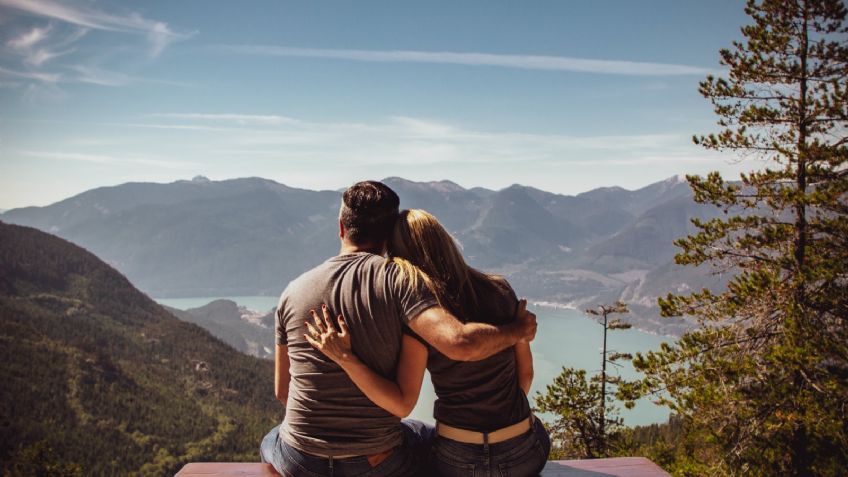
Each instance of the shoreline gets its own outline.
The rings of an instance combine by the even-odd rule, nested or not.
[[[569,310],[580,311],[581,316],[587,319],[592,319],[589,315],[579,310],[577,306],[573,302],[565,303],[545,301],[528,301],[529,305],[538,306],[544,308],[562,310]],[[677,340],[681,337],[673,335],[666,334],[656,331],[645,329],[632,323],[632,328],[641,332],[655,336],[674,339]]]
[[[530,305],[553,310],[571,310],[580,312],[583,318],[590,319],[592,318],[579,310],[575,302],[570,302],[564,303],[552,301],[540,300],[527,300]],[[255,310],[232,299],[237,297],[228,297],[190,297],[172,298],[150,297],[155,301],[161,304],[160,300],[189,300],[208,299],[208,301],[200,306],[203,306],[213,301],[222,299],[234,301],[240,307],[255,314],[260,314],[264,315],[268,311]],[[633,328],[643,333],[677,340],[680,336],[671,335],[645,329],[634,324]],[[279,298],[275,296],[251,295],[245,295],[244,298],[254,298],[274,300]]]

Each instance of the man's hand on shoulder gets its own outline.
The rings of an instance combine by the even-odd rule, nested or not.
[[[526,299],[520,299],[516,314],[516,318],[514,322],[518,328],[517,332],[521,337],[518,341],[531,342],[535,337],[537,329],[537,318],[535,314],[527,310],[526,307],[527,302]]]

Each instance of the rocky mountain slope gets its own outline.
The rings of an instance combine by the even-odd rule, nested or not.
[[[208,330],[216,337],[229,344],[240,352],[267,359],[274,359],[274,315],[273,310],[265,313],[247,309],[231,300],[219,299],[200,307],[182,310],[165,306],[165,308],[183,321],[194,323]]]

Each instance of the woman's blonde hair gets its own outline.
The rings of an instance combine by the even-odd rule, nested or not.
[[[398,266],[398,279],[414,287],[420,279],[433,292],[440,304],[463,320],[474,317],[478,309],[477,285],[496,287],[501,278],[483,273],[467,265],[461,253],[459,245],[432,214],[420,209],[402,210],[388,242],[388,251],[391,258]]]

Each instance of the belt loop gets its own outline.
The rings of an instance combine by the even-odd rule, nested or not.
[[[330,477],[333,477],[334,475],[334,464],[333,457],[331,456],[328,457],[329,463],[329,471]]]

